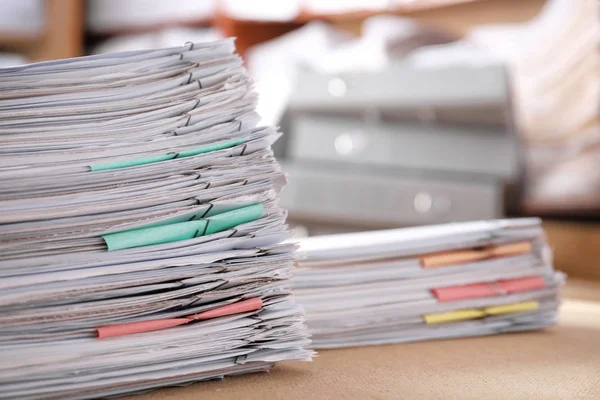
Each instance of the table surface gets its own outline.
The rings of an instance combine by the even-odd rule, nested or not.
[[[493,336],[322,351],[311,363],[280,363],[271,372],[226,378],[222,381],[198,383],[185,387],[163,389],[137,396],[128,396],[128,400],[254,399],[434,399],[494,399],[498,398],[525,399],[600,399],[600,283],[571,280],[563,290],[564,302],[561,308],[559,324],[543,331]]]

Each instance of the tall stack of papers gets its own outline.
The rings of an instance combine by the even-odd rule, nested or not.
[[[556,322],[558,303],[558,289],[564,280],[563,274],[553,271],[551,254],[538,218],[486,221],[316,237],[302,239],[300,249],[307,257],[295,274],[295,295],[307,312],[307,320],[316,349],[483,335],[543,328]]]
[[[155,50],[137,51],[47,62],[0,70],[0,399],[61,398],[95,398],[267,369],[280,360],[310,360],[309,340],[302,312],[290,296],[290,279],[296,246],[282,243],[288,236],[285,211],[278,207],[278,193],[285,180],[270,148],[279,133],[270,127],[256,128],[255,95],[231,40]]]

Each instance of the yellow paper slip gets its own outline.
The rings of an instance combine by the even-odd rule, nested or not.
[[[517,303],[497,306],[493,306],[484,308],[485,315],[498,315],[510,313],[528,311],[533,310],[537,310],[540,304],[536,301],[529,301],[527,302]]]
[[[422,315],[424,320],[427,324],[429,324],[452,322],[482,318],[486,316],[500,315],[504,314],[529,311],[538,309],[539,305],[538,301],[529,301],[527,302],[518,303],[496,306],[492,306],[481,309],[465,309],[442,313]]]
[[[427,324],[429,324],[452,322],[467,320],[481,318],[485,316],[484,310],[479,309],[464,309],[450,312],[433,314],[427,314],[423,316],[424,319]]]

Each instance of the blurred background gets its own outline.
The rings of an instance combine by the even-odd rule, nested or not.
[[[600,265],[590,265],[590,260],[600,260],[600,4],[595,0],[79,0],[1,0],[0,5],[0,66],[107,52],[172,46],[233,36],[260,95],[258,108],[264,124],[279,125],[285,134],[274,149],[290,179],[282,200],[297,235],[386,228],[516,216],[542,216],[555,253],[557,268],[586,277],[600,278]]]

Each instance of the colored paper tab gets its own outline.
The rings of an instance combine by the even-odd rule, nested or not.
[[[258,219],[262,216],[264,209],[263,204],[255,204],[202,219],[166,225],[147,228],[143,228],[108,234],[102,236],[106,244],[109,251],[167,243],[185,240],[226,230],[241,224],[250,222]]]
[[[477,249],[460,250],[444,252],[427,255],[421,257],[421,263],[423,267],[428,268],[454,265],[478,261],[490,258],[511,256],[523,254],[531,252],[532,246],[530,242],[519,242],[505,245],[493,246]]]
[[[189,157],[210,152],[215,151],[221,150],[235,146],[244,143],[248,138],[237,138],[224,141],[213,143],[197,148],[183,151],[179,152],[177,158]]]
[[[484,308],[485,314],[490,315],[499,315],[511,313],[527,311],[536,310],[539,308],[539,303],[536,301],[531,301],[527,302],[517,303],[512,304],[488,307]]]
[[[171,153],[159,155],[147,156],[131,159],[95,164],[90,166],[91,171],[99,171],[116,169],[132,167],[149,164],[172,159],[189,157],[214,151],[230,148],[245,142],[247,138],[237,138],[210,144],[192,149]]]
[[[529,301],[525,302],[503,305],[486,307],[482,309],[467,309],[459,310],[443,313],[423,315],[423,318],[427,324],[454,322],[482,318],[486,316],[490,316],[536,310],[540,307],[538,301]]]
[[[95,164],[90,166],[91,171],[99,171],[117,169],[137,166],[142,165],[149,164],[172,159],[176,157],[176,153],[171,153],[167,154],[142,157],[134,159],[128,160],[122,160],[111,162]]]
[[[445,302],[460,300],[488,297],[504,294],[504,291],[499,286],[492,283],[478,283],[474,284],[457,286],[432,289],[432,292],[439,302]]]
[[[519,255],[524,254],[531,252],[533,247],[531,242],[518,242],[514,243],[496,246],[490,248],[490,257],[503,257]]]
[[[514,293],[523,292],[542,289],[546,287],[546,283],[543,277],[535,275],[515,279],[501,280],[497,283],[508,293]]]
[[[542,276],[528,276],[526,277],[489,282],[438,288],[431,289],[431,291],[438,301],[443,302],[488,297],[535,290],[541,289],[547,286]]]
[[[427,314],[423,316],[424,319],[427,324],[431,324],[452,322],[475,319],[481,318],[485,316],[484,311],[479,309],[464,309],[443,313],[431,314]]]
[[[103,338],[121,336],[147,332],[165,329],[185,324],[198,320],[205,320],[230,315],[259,310],[263,307],[263,303],[261,298],[252,298],[246,300],[212,309],[195,315],[190,317],[167,319],[151,320],[100,327],[96,329],[98,338]]]
[[[227,305],[203,312],[195,315],[191,317],[195,320],[202,320],[215,318],[224,316],[258,310],[262,308],[263,303],[261,298],[251,298],[243,301]]]
[[[97,328],[97,338],[103,338],[121,336],[139,333],[154,331],[173,327],[191,322],[193,320],[186,318],[177,318],[173,319],[169,319],[145,321],[108,326]]]

